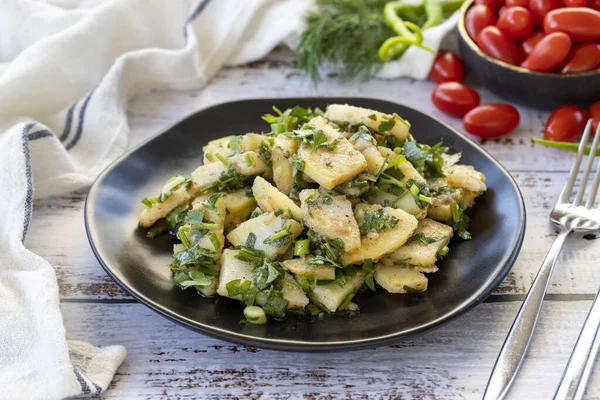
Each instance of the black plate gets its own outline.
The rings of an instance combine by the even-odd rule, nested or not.
[[[86,201],[85,218],[86,228],[93,251],[106,272],[122,287],[137,299],[162,315],[189,328],[229,341],[271,349],[313,351],[365,348],[395,342],[410,335],[434,328],[455,318],[484,300],[500,283],[515,262],[522,243],[525,227],[525,208],[519,189],[507,171],[483,150],[447,125],[414,109],[387,101],[363,98],[287,98],[246,100],[217,105],[194,114],[155,137],[126,153],[100,175],[90,190]],[[238,302],[220,297],[206,299],[191,291],[183,291],[174,285],[168,265],[171,259],[173,241],[168,235],[152,240],[145,237],[145,231],[137,228],[138,214],[143,208],[140,199],[159,192],[164,182],[175,173],[190,174],[202,161],[202,147],[210,140],[228,135],[268,130],[268,125],[259,118],[274,105],[282,109],[296,105],[325,107],[332,103],[346,103],[398,114],[412,122],[411,131],[419,142],[433,144],[441,139],[454,150],[463,153],[462,162],[474,166],[486,175],[488,189],[470,213],[473,239],[469,241],[452,240],[450,253],[438,264],[440,271],[430,276],[429,289],[424,294],[392,295],[380,289],[375,293],[365,293],[357,299],[361,311],[358,316],[327,315],[323,320],[310,321],[307,317],[292,315],[283,322],[275,322],[264,325],[240,324],[243,306]]]

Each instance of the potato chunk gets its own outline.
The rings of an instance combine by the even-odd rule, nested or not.
[[[238,136],[228,136],[222,138],[210,141],[207,145],[202,148],[203,154],[203,164],[209,164],[214,162],[218,162],[217,153],[226,158],[232,156],[237,152],[229,146],[231,139],[236,138],[241,138]]]
[[[250,209],[250,212],[256,208],[257,204],[251,192],[246,189],[242,188],[225,194],[221,197],[226,208],[226,212],[231,214],[240,212],[246,210]]]
[[[352,124],[362,123],[368,127],[377,131],[380,131],[380,127],[386,127],[380,133],[387,135],[392,135],[402,140],[406,138],[409,134],[410,124],[395,114],[391,115],[368,109],[354,106],[337,104],[332,104],[327,107],[325,114],[325,118],[335,122],[348,122]]]
[[[446,180],[451,187],[460,188],[464,188],[469,191],[477,193],[485,191],[487,189],[485,183],[485,177],[482,173],[475,170],[474,167],[467,165],[454,165],[449,167],[445,167],[443,171],[446,176]]]
[[[237,246],[246,245],[249,236],[252,232],[256,238],[254,248],[263,251],[267,257],[272,260],[285,253],[288,248],[295,238],[302,232],[303,228],[299,223],[292,219],[288,219],[281,216],[276,216],[273,212],[269,212],[248,220],[242,223],[228,234],[227,238],[233,246]],[[281,239],[271,240],[270,238],[277,234],[281,235],[283,230],[287,230],[288,234],[285,234]]]
[[[280,135],[275,138],[274,144],[271,150],[271,159],[273,167],[273,180],[277,189],[286,195],[289,195],[294,181],[292,162],[294,156],[297,152],[298,146],[298,142],[281,135]]]
[[[284,299],[288,301],[288,309],[302,309],[309,303],[309,299],[301,287],[289,273],[285,273],[282,283],[282,295]]]
[[[474,203],[476,198],[480,196],[487,189],[485,183],[485,176],[481,173],[475,170],[472,166],[458,165],[443,168],[446,176],[430,181],[429,186],[439,193],[432,200],[432,204],[428,210],[428,217],[441,221],[446,221],[452,217],[450,204],[454,201],[461,205],[466,209],[470,208]]]
[[[291,213],[294,219],[301,221],[304,214],[303,210],[299,207],[288,197],[263,178],[259,176],[257,176],[252,187],[254,197],[261,210],[265,212],[280,212],[287,217]]]
[[[344,287],[340,287],[337,283],[333,282],[325,285],[318,285],[311,291],[309,295],[313,300],[322,304],[331,312],[335,312],[349,294],[355,293],[363,286],[365,274],[361,271],[357,271],[355,275],[347,280]]]
[[[342,262],[344,265],[359,264],[363,263],[365,259],[371,259],[376,261],[385,255],[395,251],[407,241],[416,229],[418,224],[417,219],[403,210],[366,204],[362,203],[357,205],[355,209],[355,216],[361,231],[361,247],[354,251],[342,255]],[[377,222],[387,225],[381,229],[373,228],[378,226]]]
[[[192,174],[192,178],[194,185],[197,189],[203,189],[213,184],[218,183],[226,176],[234,174],[238,174],[246,177],[261,174],[267,171],[267,166],[264,158],[257,153],[252,151],[234,155],[227,159],[228,165],[225,165],[222,161],[212,163],[198,167]]]
[[[407,192],[400,196],[396,196],[383,190],[387,185],[381,185],[381,190],[369,195],[366,200],[371,203],[403,210],[419,219],[424,218],[427,214],[427,210],[419,207],[411,193]]]
[[[253,133],[248,133],[243,135],[241,143],[241,151],[246,152],[250,151],[259,152],[260,148],[262,142],[269,139],[267,136]]]
[[[289,259],[282,262],[283,266],[289,271],[296,275],[307,278],[316,277],[317,280],[331,280],[335,279],[335,267],[322,265],[320,266],[312,266],[308,264],[310,257],[304,257]]]
[[[224,232],[224,227],[226,211],[225,205],[221,197],[216,200],[213,205],[209,203],[209,195],[203,195],[194,200],[192,210],[204,211],[203,222],[216,224],[215,228],[208,229],[206,234],[196,239],[192,233],[193,227],[188,224],[184,225],[187,229],[186,235],[192,245],[198,245],[209,250],[214,251],[221,252],[223,249],[225,241]],[[215,243],[211,240],[211,234],[214,234],[218,242],[218,246],[215,247]]]
[[[313,151],[310,145],[301,146],[298,151],[298,155],[305,163],[304,173],[313,179],[322,186],[328,189],[332,189],[336,186],[346,181],[359,174],[367,168],[367,162],[362,154],[352,146],[352,144],[345,138],[341,134],[338,130],[330,126],[324,118],[320,117],[316,117],[308,124],[317,131],[323,131],[327,136],[327,143],[330,144],[337,140],[337,143],[333,149],[328,149],[325,147],[319,147]]]
[[[304,224],[324,238],[330,240],[337,238],[341,239],[344,243],[344,248],[345,252],[350,252],[360,248],[360,235],[358,226],[353,214],[351,202],[343,195],[333,196],[324,194],[314,189],[308,189],[301,191],[299,196],[304,217]]]
[[[426,181],[423,177],[414,167],[408,160],[401,162],[395,166],[404,176],[400,181],[406,183],[411,180],[425,183]],[[378,147],[380,154],[384,157],[388,156],[388,162],[392,163],[394,161],[399,157],[395,152],[388,148],[384,147]]]
[[[408,293],[423,292],[427,290],[428,280],[426,276],[420,272],[414,270],[407,267],[383,264],[376,264],[375,269],[374,277],[377,283],[386,290],[391,293]]]
[[[453,234],[453,229],[447,225],[435,221],[429,218],[421,220],[411,239],[387,258],[396,264],[401,263],[422,267],[429,267],[435,264],[437,260],[437,253],[448,244]]]
[[[242,301],[242,295],[230,296],[227,288],[227,284],[232,281],[239,279],[241,284],[245,281],[253,282],[253,264],[248,262],[237,259],[240,250],[226,249],[221,259],[221,266],[217,293],[222,296],[236,299]],[[303,308],[308,304],[309,300],[303,290],[289,273],[285,273],[282,282],[282,294],[284,299],[288,301],[288,309],[297,308]],[[259,294],[256,299],[257,304],[263,305],[266,301],[264,294]]]
[[[161,203],[155,203],[150,207],[143,210],[139,216],[139,224],[143,227],[150,227],[160,219],[165,217],[176,208],[190,201],[195,197],[197,190],[195,187],[185,188],[187,187],[182,185],[172,191],[170,196]]]
[[[367,171],[370,175],[375,176],[378,174],[385,162],[385,158],[384,158],[376,147],[369,147],[362,150],[361,152],[365,158],[367,162]]]

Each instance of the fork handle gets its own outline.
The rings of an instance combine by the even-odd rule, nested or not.
[[[578,399],[582,399],[600,346],[600,336],[598,335],[600,327],[600,290],[596,296],[576,343],[561,379],[561,382],[554,397],[555,400]]]
[[[550,279],[559,254],[571,230],[564,230],[559,233],[542,264],[524,301],[506,338],[495,364],[483,398],[485,400],[499,400],[505,396],[517,373],[522,364],[533,334],[540,312]]]

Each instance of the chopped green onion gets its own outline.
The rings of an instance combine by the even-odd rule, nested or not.
[[[306,255],[310,253],[310,239],[305,239],[303,240],[299,240],[295,242],[294,246],[294,250],[293,252],[294,256],[301,256]]]
[[[160,227],[155,227],[151,229],[148,231],[146,236],[151,239],[153,239],[167,232],[168,230],[168,226],[158,226]]]
[[[390,163],[389,162],[388,166],[384,169],[387,170],[396,166],[401,163],[406,162],[407,162],[407,158],[402,155],[398,155],[396,159]]]
[[[338,311],[343,311],[346,309],[353,298],[354,297],[354,293],[349,293],[343,301],[338,308]]]
[[[249,306],[244,308],[243,312],[245,317],[247,321],[253,324],[265,324],[267,321],[267,317],[263,309],[257,306]]]
[[[218,224],[214,223],[200,223],[202,224],[194,225],[194,228],[197,230],[209,230],[216,229],[218,228]]]
[[[419,194],[418,199],[423,202],[430,204],[432,204],[432,198],[427,196],[425,196],[421,194]]]
[[[176,236],[183,244],[188,249],[192,247],[192,245],[187,235],[187,234],[190,230],[190,228],[186,226],[183,226],[178,229]]]
[[[418,187],[414,184],[410,187],[410,191],[416,198],[419,195],[420,191]]]
[[[208,235],[209,240],[210,240],[213,245],[214,249],[218,251],[220,247],[220,242],[216,234],[213,232]]]
[[[215,155],[219,161],[220,161],[226,166],[230,165],[229,164],[229,161],[221,154],[220,153],[216,153]]]
[[[148,208],[150,208],[155,204],[159,202],[159,197],[157,196],[153,196],[155,197],[147,197],[142,200],[142,203]]]
[[[283,238],[289,235],[290,235],[290,233],[287,229],[283,228],[283,229],[270,236],[269,239],[271,241],[275,241],[279,239]]]
[[[246,163],[248,167],[252,166],[252,158],[250,157],[250,153],[246,153],[245,157]]]
[[[443,248],[438,251],[437,255],[440,257],[444,257],[449,251],[449,250],[448,246],[444,246]]]

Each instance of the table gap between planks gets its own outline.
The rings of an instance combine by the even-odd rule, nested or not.
[[[101,397],[108,399],[273,398],[328,399],[332,398],[481,399],[488,376],[507,331],[556,233],[548,224],[548,214],[568,174],[574,155],[534,145],[530,138],[540,136],[548,113],[519,107],[521,122],[517,131],[502,139],[477,141],[512,173],[523,194],[527,209],[527,230],[521,254],[509,275],[489,299],[463,317],[437,330],[395,345],[356,352],[311,354],[283,353],[235,345],[194,333],[159,316],[131,298],[108,277],[93,256],[85,234],[83,212],[86,191],[35,201],[33,218],[26,241],[27,247],[50,262],[55,269],[59,283],[61,302],[68,338],[88,341],[97,345],[124,344],[128,350],[128,357],[117,373],[110,390]],[[405,79],[344,83],[330,76],[316,86],[297,68],[290,51],[278,49],[264,60],[246,66],[222,69],[205,89],[185,91],[145,91],[129,101],[130,147],[158,133],[187,115],[214,104],[245,98],[311,96],[346,96],[373,97],[403,103],[435,116],[462,131],[461,120],[442,115],[429,101],[434,82]],[[600,281],[600,242],[592,235],[575,235],[568,242],[553,278],[539,328],[523,370],[508,398],[514,399],[551,398]],[[600,366],[595,370],[586,398],[600,399]],[[475,85],[483,103],[503,101],[486,90]]]

